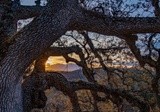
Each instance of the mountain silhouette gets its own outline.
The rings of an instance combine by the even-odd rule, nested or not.
[[[73,71],[81,69],[82,68],[77,65],[73,63],[63,64],[58,64],[60,63],[48,66],[47,70],[52,71]]]

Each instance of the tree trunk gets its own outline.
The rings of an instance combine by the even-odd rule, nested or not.
[[[66,8],[62,2],[61,4],[55,4],[59,7],[55,7],[58,9],[52,11],[50,8],[53,6],[51,6],[47,9],[46,9],[42,15],[34,19],[31,24],[30,24],[22,30],[15,35],[16,39],[14,44],[10,46],[9,50],[5,58],[2,60],[0,70],[0,112],[22,112],[22,101],[18,100],[18,103],[17,100],[17,93],[22,92],[20,91],[22,90],[18,89],[20,84],[21,86],[20,80],[22,77],[25,70],[29,65],[31,63],[54,42],[59,38],[55,38],[57,37],[61,37],[68,29],[68,27],[71,21],[72,17],[74,17],[76,12],[72,12],[72,7],[68,7]],[[15,108],[17,104],[20,107]],[[64,8],[61,7],[63,6]],[[21,108],[19,109],[16,108]]]

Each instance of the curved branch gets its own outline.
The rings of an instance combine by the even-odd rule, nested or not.
[[[54,86],[55,87],[59,90],[64,92],[64,93],[68,95],[69,94],[73,94],[71,93],[82,89],[87,89],[92,90],[98,92],[103,92],[107,95],[110,95],[115,96],[115,95],[123,98],[127,100],[128,102],[137,107],[139,107],[139,109],[143,112],[148,112],[150,111],[150,107],[149,107],[148,103],[147,103],[139,98],[138,98],[124,90],[122,90],[111,88],[101,85],[89,82],[80,81],[76,82],[71,82],[67,81],[67,79],[62,75],[58,73],[40,73],[37,75],[41,75],[46,77],[47,86],[50,87]]]
[[[136,40],[137,42],[138,36],[136,35],[127,35],[123,36],[120,36],[120,38],[124,39],[132,52],[133,53],[135,57],[138,61],[142,67],[146,64],[148,64],[153,67],[157,66],[156,65],[156,61],[152,60],[151,57],[147,56],[141,56],[140,50],[138,49],[136,45]]]
[[[152,0],[152,4],[155,10],[154,9],[155,16],[160,17],[160,13],[159,0]]]
[[[25,6],[20,5],[12,7],[13,13],[14,11],[14,16],[16,20],[25,19],[36,17],[40,15],[41,13],[42,15],[42,13],[45,8],[45,6]]]
[[[82,12],[78,19],[74,22],[71,25],[70,29],[73,30],[84,30],[92,32],[96,32],[100,34],[109,35],[122,35],[129,34],[144,33],[148,33],[150,32],[155,33],[160,32],[160,19],[155,17],[112,17],[95,12],[82,9]]]
[[[113,95],[118,95],[118,96],[123,98],[127,100],[127,101],[135,106],[139,107],[139,109],[143,112],[150,112],[150,108],[148,104],[142,100],[139,100],[141,99],[135,97],[134,95],[130,94],[124,90],[120,90],[111,88],[101,85],[95,84],[88,82],[78,81],[80,82],[71,82],[72,86],[73,86],[73,90],[77,91],[78,90],[83,89],[87,89],[99,92],[103,92],[108,95],[109,94],[115,96]]]

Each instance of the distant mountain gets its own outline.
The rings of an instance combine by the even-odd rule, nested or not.
[[[80,80],[87,81],[87,79],[83,74],[82,69],[78,69],[80,70],[77,70],[69,72],[60,72],[67,80],[72,81],[76,81]]]
[[[67,64],[56,64],[48,66],[47,70],[52,71],[73,71],[81,69],[82,68],[77,65],[73,63],[69,63]]]

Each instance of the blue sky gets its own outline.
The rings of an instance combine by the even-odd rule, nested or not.
[[[35,0],[20,0],[22,5],[35,5]],[[46,2],[46,0],[41,0],[42,6],[44,2],[45,4]]]
[[[21,0],[21,4],[24,5],[35,5],[35,1],[33,0]]]

